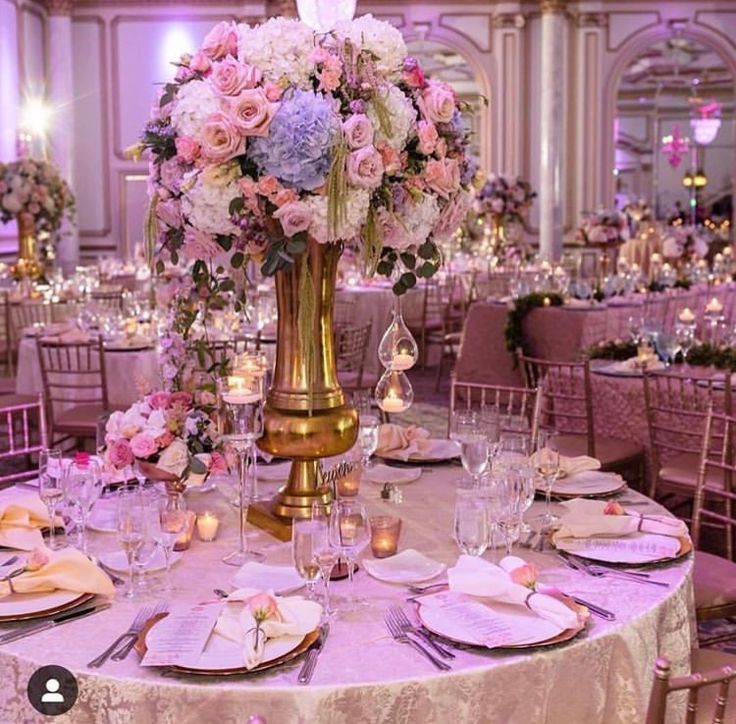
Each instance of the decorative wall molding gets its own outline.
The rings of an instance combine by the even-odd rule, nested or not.
[[[608,27],[609,21],[608,13],[602,12],[581,12],[574,15],[576,26],[583,28],[597,27],[600,28]]]
[[[493,16],[493,24],[496,29],[522,29],[526,24],[526,17],[521,13],[500,13]]]
[[[49,15],[62,15],[67,16],[72,14],[73,4],[73,0],[45,0]]]
[[[606,48],[607,52],[616,52],[633,37],[652,28],[662,24],[662,17],[659,11],[609,11],[608,16]],[[632,20],[638,16],[648,16],[648,21],[641,19],[643,22],[637,22],[637,27],[633,32],[626,26],[628,20]]]
[[[733,46],[736,47],[736,11],[717,10],[715,11],[696,11],[694,19],[694,24],[701,26],[710,31],[718,34]],[[725,31],[726,24],[730,27],[730,33]],[[711,21],[708,22],[709,17]]]
[[[437,21],[439,26],[450,30],[464,37],[478,50],[482,52],[490,52],[492,48],[492,37],[493,15],[489,13],[485,14],[463,13],[441,13]],[[475,21],[471,30],[462,21]]]

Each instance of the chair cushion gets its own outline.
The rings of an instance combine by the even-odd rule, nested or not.
[[[596,458],[600,460],[602,469],[611,468],[626,462],[632,461],[644,454],[643,447],[635,443],[620,439],[596,436],[595,441]],[[572,457],[583,455],[587,455],[587,435],[562,434],[556,437],[558,448],[561,454]]]
[[[736,669],[736,656],[719,650],[718,649],[693,649],[691,653],[691,672],[704,672],[729,666]],[[719,685],[701,687],[698,697],[698,707],[695,720],[697,724],[711,724],[714,720],[716,701]],[[725,715],[720,721],[725,722],[736,722],[736,693],[734,689],[734,682],[732,679]]]
[[[669,460],[659,471],[659,483],[663,483],[665,487],[673,487],[685,489],[692,495],[697,484],[697,474],[699,462],[699,455],[685,452],[678,455]],[[723,486],[723,473],[712,468],[707,469],[706,482],[716,486]]]
[[[707,610],[729,605],[733,605],[736,615],[736,563],[716,555],[702,551],[696,551],[694,561],[693,580],[696,610],[698,618],[701,618],[701,612],[707,615]]]
[[[102,404],[83,404],[72,407],[62,412],[55,416],[54,427],[56,431],[87,430],[96,431],[97,418],[106,412]]]

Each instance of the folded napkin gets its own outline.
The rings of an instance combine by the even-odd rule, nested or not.
[[[619,371],[626,372],[641,371],[644,366],[638,357],[633,357],[626,360],[620,361],[615,364],[615,368]],[[665,364],[659,359],[654,357],[646,362],[646,370],[660,370],[665,368]]]
[[[391,454],[393,456],[406,460],[417,453],[426,453],[431,449],[430,434],[428,430],[413,425],[406,427],[397,424],[390,423],[379,426],[379,440],[376,452],[379,455]]]
[[[594,458],[587,456],[567,457],[569,456],[559,455],[560,473],[560,477],[570,477],[576,474],[583,472],[600,469],[601,465],[600,461]],[[539,455],[539,451],[533,454],[530,458],[532,465],[536,468],[538,464]]]
[[[114,596],[114,587],[109,577],[94,563],[77,549],[70,548],[54,551],[44,547],[35,548],[28,558],[25,571],[9,580],[0,579],[0,599],[12,593],[28,593],[49,592],[59,589],[73,592],[98,594],[108,596]],[[10,569],[17,570],[14,565]]]
[[[83,331],[77,328],[73,328],[69,330],[58,334],[48,335],[42,337],[43,341],[55,342],[63,344],[70,344],[85,343],[90,341],[90,335]]]
[[[225,638],[242,646],[245,667],[250,670],[258,666],[263,660],[268,640],[286,636],[302,637],[317,628],[321,620],[322,608],[318,603],[298,597],[283,598],[251,588],[243,588],[232,592],[227,599],[228,603],[242,603],[242,606],[228,605],[218,619],[214,631]],[[256,637],[256,619],[254,615],[269,614],[260,624],[260,632]]]
[[[46,507],[34,493],[17,497],[3,496],[0,500],[0,546],[13,548],[21,550],[30,550],[43,544],[41,529],[49,526],[49,517]]]
[[[553,536],[553,541],[563,538],[620,537],[639,532],[649,533],[678,538],[688,535],[687,524],[671,516],[654,515],[628,511],[615,501],[604,501],[576,498],[561,504],[568,510],[561,518],[560,526]]]
[[[558,598],[532,589],[527,585],[514,582],[512,575],[513,570],[527,565],[523,559],[510,556],[503,559],[500,566],[491,563],[479,557],[461,555],[455,567],[448,569],[449,587],[451,591],[521,606],[526,606],[540,617],[553,623],[564,630],[576,627],[579,623],[578,614]]]

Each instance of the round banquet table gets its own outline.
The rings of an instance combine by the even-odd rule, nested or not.
[[[404,604],[407,588],[375,581],[361,568],[356,577],[357,596],[366,604],[358,614],[334,621],[310,686],[295,682],[302,660],[254,675],[216,678],[161,674],[157,669],[139,667],[136,652],[120,663],[109,661],[99,670],[85,666],[128,626],[142,603],[117,600],[109,610],[0,647],[0,719],[4,722],[44,722],[28,704],[25,693],[30,674],[41,665],[56,664],[69,668],[79,680],[79,698],[73,709],[57,721],[78,724],[102,720],[115,724],[147,722],[170,724],[244,722],[250,714],[261,714],[269,724],[304,722],[476,722],[518,724],[532,722],[639,723],[644,719],[656,655],[668,655],[677,673],[687,672],[694,627],[690,555],[656,569],[655,577],[671,585],[664,588],[609,578],[594,578],[566,568],[552,552],[537,553],[517,546],[514,552],[534,562],[541,570],[540,580],[598,604],[616,613],[615,623],[591,617],[586,630],[571,641],[551,647],[512,651],[457,650],[451,672],[441,673],[415,651],[390,639],[382,618],[389,605]],[[380,486],[364,482],[360,494],[372,514],[398,514],[403,520],[400,549],[412,547],[451,566],[459,553],[451,535],[455,485],[463,472],[455,466],[429,468],[418,481],[403,487],[404,501],[400,506],[379,499]],[[187,495],[191,509],[216,511],[225,520],[219,537],[213,544],[196,541],[172,569],[173,605],[211,600],[213,587],[228,588],[235,569],[220,563],[221,556],[236,546],[236,514],[218,491]],[[256,529],[250,529],[249,545],[266,553],[266,563],[290,565],[290,544],[279,542]],[[117,548],[114,534],[92,533],[90,552],[99,553]],[[624,502],[635,501],[637,511],[663,511],[659,506],[628,490]],[[346,581],[331,584],[336,599],[347,594]],[[675,701],[671,721],[679,721],[681,701]],[[529,514],[542,512],[537,501]]]
[[[147,393],[161,386],[161,380],[157,350],[154,348],[139,350],[104,350],[109,406],[116,408],[127,408]],[[36,340],[32,337],[23,337],[19,343],[16,383],[16,394],[37,395],[43,387]]]

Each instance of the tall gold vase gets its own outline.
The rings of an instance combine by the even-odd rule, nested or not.
[[[40,272],[40,266],[38,261],[36,231],[34,222],[32,216],[25,214],[19,214],[16,218],[19,238],[18,257],[15,267],[15,273],[17,277],[29,277],[34,278],[38,276]]]
[[[293,462],[287,484],[279,492],[273,508],[274,514],[289,518],[305,518],[310,516],[312,502],[319,500],[330,502],[330,490],[323,485],[319,465],[319,459],[344,453],[354,445],[357,435],[357,411],[347,404],[337,378],[334,344],[333,311],[337,266],[342,249],[339,244],[319,244],[310,238],[306,252],[298,257],[290,268],[277,273],[275,279],[278,313],[275,376],[265,406],[264,436],[259,440],[259,448],[273,455],[292,458]],[[304,264],[308,264],[315,291],[315,309],[312,333],[316,343],[313,380],[309,379],[298,334],[299,282]]]

